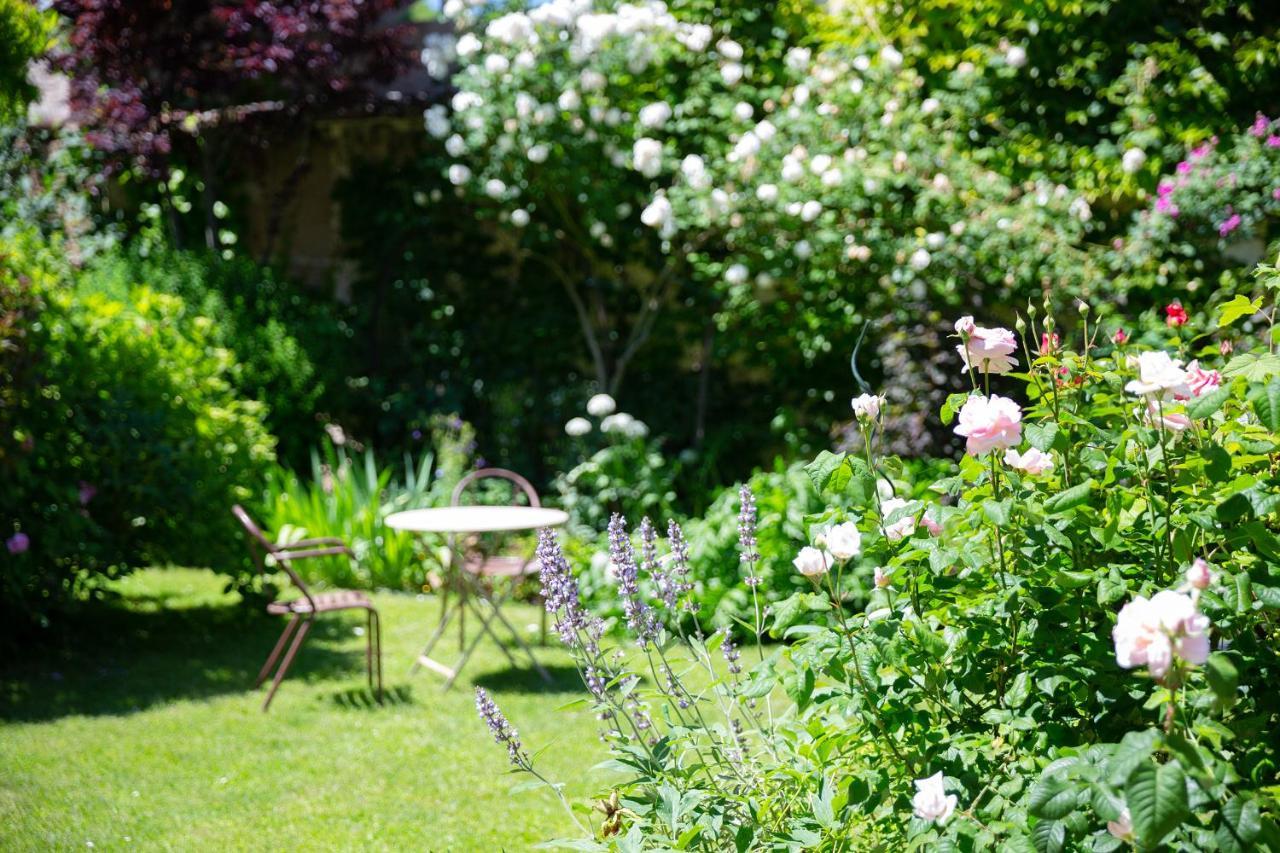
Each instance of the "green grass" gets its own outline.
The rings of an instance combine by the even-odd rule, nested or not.
[[[433,672],[407,672],[439,610],[436,598],[384,592],[374,596],[384,623],[384,671],[389,695],[385,706],[373,705],[364,680],[363,620],[353,613],[322,616],[267,715],[259,709],[264,692],[251,684],[284,623],[221,593],[221,581],[208,571],[157,568],[137,573],[115,586],[121,598],[97,605],[56,650],[32,651],[26,661],[4,663],[0,673],[0,845],[6,851],[75,847],[232,850],[272,848],[310,849],[521,850],[546,839],[573,835],[572,822],[547,790],[508,793],[523,777],[506,775],[505,751],[495,745],[474,712],[472,685],[484,685],[522,733],[530,751],[549,745],[537,761],[548,777],[567,781],[566,795],[581,802],[608,784],[608,778],[583,772],[606,757],[589,710],[556,710],[584,692],[568,657],[552,637],[538,653],[556,680],[546,687],[530,668],[515,669],[487,638],[451,692]],[[517,627],[531,629],[539,617],[536,608],[520,605],[507,609]],[[457,631],[450,630],[443,657],[457,653]]]

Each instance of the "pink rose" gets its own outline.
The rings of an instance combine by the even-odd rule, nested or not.
[[[1202,591],[1208,588],[1213,582],[1213,573],[1208,563],[1202,558],[1197,558],[1187,572],[1186,577],[1187,583],[1193,590]]]
[[[1209,654],[1209,619],[1198,612],[1195,601],[1189,596],[1170,590],[1158,592],[1153,598],[1136,597],[1121,609],[1113,633],[1117,663],[1126,669],[1146,665],[1153,678],[1164,679],[1176,657],[1192,664],[1204,664]]]
[[[1207,371],[1200,368],[1198,361],[1193,361],[1186,367],[1187,385],[1190,391],[1190,397],[1200,397],[1220,387],[1222,377],[1219,372],[1211,370]]]
[[[1157,400],[1151,399],[1146,402],[1146,411],[1142,415],[1143,420],[1150,426],[1157,427],[1161,426],[1174,432],[1182,432],[1190,428],[1191,420],[1179,404],[1163,403]]]
[[[1052,456],[1033,447],[1028,449],[1025,453],[1020,453],[1016,450],[1011,448],[1005,452],[1004,463],[1033,477],[1053,470],[1054,464]]]
[[[957,321],[955,327],[962,339],[962,343],[956,346],[966,369],[977,369],[985,373],[1005,373],[1013,369],[1016,364],[1016,359],[1012,357],[1017,347],[1016,337],[1011,330],[1000,328],[989,329],[975,324],[972,317],[966,316]]]
[[[874,570],[874,586],[879,589],[883,589],[889,586],[891,582],[891,575],[881,567],[877,566]]]
[[[955,433],[967,439],[966,451],[973,456],[980,456],[994,450],[1014,447],[1021,442],[1021,411],[1014,401],[998,395],[988,397],[975,395],[970,397],[960,411]]]

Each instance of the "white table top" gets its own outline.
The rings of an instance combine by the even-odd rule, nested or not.
[[[568,514],[561,510],[543,507],[513,506],[452,506],[410,510],[394,513],[387,517],[386,525],[394,529],[417,532],[466,533],[521,531],[560,526],[568,522]]]

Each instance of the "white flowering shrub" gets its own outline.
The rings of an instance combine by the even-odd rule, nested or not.
[[[861,322],[884,318],[936,326],[942,306],[958,312],[976,303],[1007,304],[1048,294],[1057,305],[1089,292],[1094,270],[1082,247],[1093,215],[1088,201],[1066,186],[1042,180],[1019,183],[990,168],[969,134],[984,105],[981,69],[970,63],[929,87],[894,45],[801,47],[806,31],[752,21],[749,38],[736,32],[740,16],[716,16],[705,4],[560,0],[522,10],[480,13],[461,5],[455,10],[466,29],[455,45],[457,95],[426,113],[427,130],[443,142],[450,181],[497,219],[523,268],[559,281],[580,328],[597,386],[616,394],[638,350],[647,344],[663,311],[705,316],[729,333],[731,358],[769,361],[771,369],[797,373],[822,361],[846,364]],[[883,371],[891,331],[876,324],[862,356],[868,376]],[[903,380],[919,392],[899,400],[896,415],[928,384],[924,375]],[[1007,63],[1004,53],[987,51],[990,62]]]
[[[731,22],[680,19],[662,2],[619,3],[608,0],[556,0],[496,14],[455,4],[459,22],[466,29],[452,49],[459,67],[452,81],[458,88],[449,107],[435,106],[426,115],[427,132],[441,140],[449,157],[448,180],[482,202],[510,232],[519,259],[562,284],[569,309],[576,314],[599,388],[616,393],[635,354],[648,338],[660,313],[689,295],[686,254],[712,239],[719,226],[709,222],[696,231],[674,220],[665,192],[678,175],[702,183],[706,160],[725,140],[736,88],[747,88],[744,48],[732,40]]]
[[[1125,330],[1098,327],[1083,307],[1069,330],[1020,319],[1016,332],[964,316],[953,324],[951,367],[970,388],[948,400],[939,417],[966,447],[957,465],[923,496],[898,494],[892,478],[897,462],[881,453],[882,424],[890,403],[872,394],[853,399],[863,452],[820,455],[807,470],[830,507],[807,515],[808,541],[794,542],[794,570],[809,588],[769,608],[757,608],[742,637],[770,632],[791,645],[740,650],[730,636],[686,630],[690,547],[678,525],[640,524],[636,542],[619,516],[610,523],[610,556],[634,654],[612,655],[599,622],[584,612],[574,572],[550,531],[541,536],[544,592],[562,638],[577,657],[620,776],[583,823],[576,849],[936,849],[951,850],[1280,849],[1280,697],[1273,688],[1280,673],[1280,356],[1272,352],[1270,319],[1259,334],[1238,332],[1249,308],[1227,305],[1212,327],[1198,329],[1182,306],[1170,306],[1162,334],[1137,345]],[[753,588],[761,519],[752,493],[743,490],[739,528],[746,588]],[[1268,318],[1280,292],[1280,269],[1261,267],[1255,297]],[[481,710],[499,740],[512,749],[510,729],[486,704]],[[515,766],[535,770],[517,741]]]

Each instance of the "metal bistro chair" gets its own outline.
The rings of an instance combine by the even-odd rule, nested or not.
[[[503,555],[465,554],[465,544],[462,569],[480,578],[488,580],[509,579],[513,584],[524,578],[537,575],[541,569],[537,559],[518,555]],[[462,478],[455,487],[451,496],[451,506],[460,506],[462,498],[469,488],[485,480],[506,480],[512,484],[511,505],[518,505],[522,493],[531,507],[541,507],[540,498],[531,483],[517,472],[501,468],[483,468],[475,471]],[[547,629],[547,611],[542,607],[540,624],[541,644],[546,645]],[[509,593],[496,601],[499,605],[509,597]]]
[[[290,619],[257,678],[255,688],[261,686],[276,663],[292,635],[292,642],[275,673],[271,687],[263,703],[263,712],[267,711],[279,687],[298,652],[317,614],[362,608],[366,611],[368,620],[366,658],[370,691],[374,691],[375,660],[377,680],[376,691],[377,701],[381,703],[383,695],[380,622],[378,614],[369,598],[360,591],[337,590],[312,594],[291,566],[292,561],[329,556],[343,555],[354,559],[354,555],[341,539],[331,537],[309,538],[286,544],[273,543],[240,505],[234,505],[231,511],[248,533],[251,556],[261,572],[267,573],[264,555],[270,555],[302,594],[300,598],[272,602],[267,607],[267,612],[274,615],[290,615]]]
[[[436,669],[447,676],[445,688],[451,687],[483,636],[487,633],[513,666],[519,666],[518,661],[491,626],[496,621],[509,632],[517,647],[526,654],[543,680],[550,683],[552,677],[501,611],[501,607],[514,591],[514,582],[539,572],[539,564],[535,556],[488,554],[478,547],[479,538],[462,537],[450,541],[449,552],[450,570],[442,585],[442,616],[434,632],[411,668],[411,673],[421,665],[431,666],[430,652],[443,635],[454,612],[459,617],[459,642],[463,654],[455,667]],[[463,478],[452,491],[451,506],[461,506],[464,493],[477,482],[488,479],[505,480],[512,484],[511,505],[518,505],[522,494],[533,508],[541,506],[537,493],[527,480],[515,472],[498,468],[485,468],[474,471]],[[480,622],[479,630],[468,644],[464,618],[469,607]],[[503,594],[495,594],[491,580],[507,579],[513,582]],[[546,620],[543,607],[542,633],[545,644]],[[459,597],[451,610],[449,600],[452,593]],[[476,606],[482,602],[487,606],[487,612]]]

